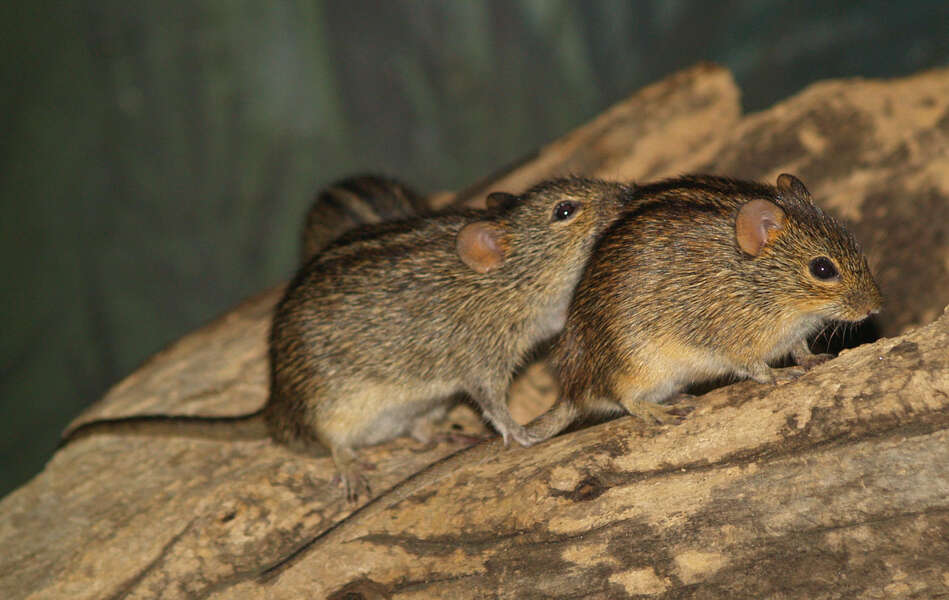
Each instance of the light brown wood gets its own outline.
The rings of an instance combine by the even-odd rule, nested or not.
[[[483,598],[500,589],[510,598],[595,596],[609,598],[674,594],[729,598],[814,598],[829,594],[838,597],[933,597],[949,587],[949,333],[949,313],[935,323],[902,337],[860,347],[794,381],[777,387],[745,382],[710,392],[683,425],[647,428],[628,417],[553,439],[534,448],[503,450],[497,442],[486,443],[437,465],[389,493],[339,527],[323,535],[267,577],[249,578],[230,591],[249,597],[280,589],[280,597],[309,594],[328,595],[368,576],[374,585],[398,598]]]

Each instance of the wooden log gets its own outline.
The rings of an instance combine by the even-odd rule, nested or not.
[[[533,448],[503,450],[498,442],[486,443],[448,459],[413,478],[320,537],[266,575],[248,578],[227,592],[246,597],[327,596],[359,585],[398,598],[486,598],[503,591],[503,597],[719,597],[723,598],[932,597],[949,592],[949,349],[949,312],[935,323],[898,338],[864,345],[790,383],[774,387],[745,382],[707,393],[699,409],[681,426],[648,428],[628,417],[559,437]]]
[[[799,171],[820,201],[851,221],[875,258],[891,303],[878,328],[901,337],[854,349],[792,383],[774,389],[745,381],[705,395],[698,410],[678,427],[646,428],[628,418],[569,433],[533,449],[501,449],[495,440],[467,449],[445,443],[424,452],[405,439],[365,450],[379,469],[370,476],[379,497],[355,513],[331,484],[331,461],[301,457],[269,442],[218,442],[102,436],[83,439],[54,455],[44,472],[0,502],[0,598],[217,597],[630,597],[934,597],[949,590],[947,430],[949,317],[911,332],[909,326],[932,321],[947,302],[949,261],[945,164],[949,146],[949,69],[889,82],[824,82],[765,112],[738,120],[737,91],[725,71],[705,64],[647,88],[592,122],[542,150],[535,159],[464,193],[457,201],[475,202],[492,188],[516,191],[538,179],[568,171],[639,180],[701,169],[772,180],[779,170]],[[157,355],[116,387],[81,419],[148,413],[234,414],[258,408],[266,397],[265,337],[278,289],[262,294]],[[539,366],[512,389],[512,409],[524,420],[551,401],[554,387]],[[477,416],[461,408],[450,419],[472,432],[484,431]],[[848,138],[847,118],[853,115],[859,130]]]

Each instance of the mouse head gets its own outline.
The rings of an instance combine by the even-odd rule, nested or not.
[[[480,273],[492,272],[511,261],[560,260],[565,269],[573,262],[585,262],[595,239],[620,214],[629,191],[628,187],[622,184],[581,178],[564,178],[541,183],[520,195],[497,192],[490,194],[486,200],[488,211],[484,219],[469,224],[460,230],[456,240],[457,252],[462,261],[472,269]]]
[[[740,250],[761,268],[755,270],[766,275],[766,284],[773,289],[777,298],[788,302],[790,308],[802,314],[828,319],[859,321],[880,310],[883,298],[871,274],[865,257],[851,233],[838,222],[816,206],[802,182],[792,175],[783,174],[778,177],[775,199],[758,198],[748,201],[739,208],[735,222],[735,237]]]

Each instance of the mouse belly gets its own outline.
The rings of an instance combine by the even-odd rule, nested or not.
[[[628,359],[627,368],[617,373],[613,383],[613,388],[617,398],[625,400],[659,403],[691,384],[703,382],[734,373],[736,368],[731,363],[719,354],[704,348],[686,344],[665,340],[660,344],[653,344],[643,347]]]
[[[461,387],[453,382],[404,382],[396,383],[365,382],[350,388],[345,397],[339,397],[332,407],[320,407],[316,427],[336,442],[351,447],[375,445],[409,433],[417,421],[455,401],[453,396]]]

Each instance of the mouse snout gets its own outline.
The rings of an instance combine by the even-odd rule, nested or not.
[[[883,300],[882,295],[876,287],[875,286],[859,289],[853,289],[839,298],[839,302],[838,307],[841,312],[835,317],[852,322],[858,322],[880,312],[883,307]]]
[[[856,308],[855,312],[859,315],[861,320],[876,314],[880,313],[883,307],[882,294],[875,287],[867,293],[859,295],[861,297],[856,298],[852,305]]]
[[[867,309],[868,311],[868,316],[879,313],[883,308],[883,296],[875,282],[869,295],[869,301]]]

